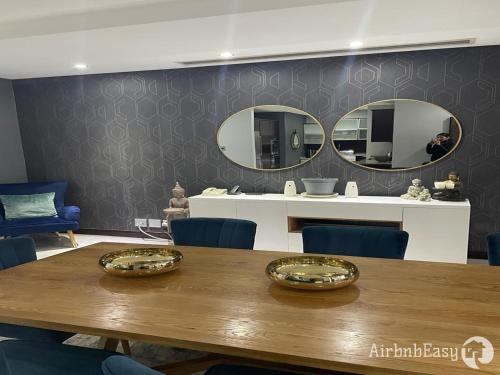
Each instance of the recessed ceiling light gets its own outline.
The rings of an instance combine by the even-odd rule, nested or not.
[[[81,70],[84,70],[88,68],[88,65],[83,63],[76,63],[78,64],[74,64],[74,68]]]
[[[228,51],[227,51],[220,53],[220,57],[226,59],[232,58],[234,55],[234,54]]]
[[[357,49],[357,48],[361,48],[363,46],[363,42],[358,40],[354,41],[353,40],[350,44],[350,48]]]

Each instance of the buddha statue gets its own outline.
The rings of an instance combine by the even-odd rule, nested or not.
[[[173,196],[169,201],[169,208],[183,209],[182,213],[187,213],[189,210],[189,201],[185,196],[185,190],[177,181],[175,186],[172,190]]]
[[[456,172],[453,171],[448,173],[448,180],[441,182],[435,182],[436,187],[435,191],[432,196],[434,199],[443,200],[457,201],[461,201],[465,200],[462,194],[463,188],[463,184],[460,180],[460,175]]]
[[[177,181],[175,186],[172,190],[173,197],[169,201],[169,207],[163,210],[167,218],[168,228],[170,228],[170,224],[172,220],[180,218],[185,218],[189,216],[189,200],[185,196],[185,189]]]
[[[423,191],[425,188],[422,184],[421,180],[419,179],[413,179],[412,182],[412,186],[411,184],[408,188],[407,193],[401,195],[401,198],[406,199],[413,200],[417,200],[419,196]]]
[[[458,173],[453,171],[448,173],[448,180],[445,181],[446,190],[447,189],[457,189],[462,190],[463,186],[462,182],[460,181],[460,177]]]

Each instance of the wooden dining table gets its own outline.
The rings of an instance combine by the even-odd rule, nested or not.
[[[477,362],[479,369],[473,369],[465,364],[460,354],[466,339],[476,336],[487,338],[495,348],[500,348],[500,268],[483,265],[465,265],[354,257],[341,257],[357,265],[361,276],[356,283],[342,289],[326,291],[304,291],[278,286],[266,277],[265,268],[270,261],[296,253],[174,246],[185,255],[180,269],[163,275],[141,278],[121,278],[104,273],[98,266],[98,259],[106,252],[141,246],[132,244],[100,243],[5,270],[0,272],[0,322],[160,344],[226,355],[322,370],[335,370],[364,374],[500,374],[500,351],[488,365]],[[382,348],[423,346],[427,344],[440,348],[456,348],[458,355],[456,359],[428,356],[397,357],[380,355]]]

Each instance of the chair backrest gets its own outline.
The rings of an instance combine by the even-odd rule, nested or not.
[[[45,193],[55,192],[54,203],[59,216],[62,216],[64,204],[64,198],[68,183],[65,181],[53,181],[49,182],[34,182],[26,183],[4,184],[0,184],[0,195],[25,195]],[[5,215],[3,206],[0,201],[0,215],[3,219]]]
[[[0,374],[5,375],[10,375],[12,374],[9,368],[7,360],[4,353],[3,349],[0,346]]]
[[[215,247],[245,249],[253,249],[257,224],[251,221],[237,219],[215,218],[190,218],[184,219],[171,220],[171,233],[175,244],[178,245],[208,247]]]
[[[495,233],[491,234],[487,236],[488,248],[488,260],[490,265],[496,266],[500,266],[500,232]]]
[[[403,259],[404,257],[409,236],[407,232],[398,230],[382,228],[362,227],[321,226],[319,227],[307,227],[303,228],[303,245],[304,253],[317,253],[341,255],[386,258]]]
[[[120,355],[114,355],[116,356],[111,356],[104,360],[102,364],[102,371],[104,375],[159,375],[164,374],[149,368],[127,357]]]
[[[16,238],[0,240],[0,270],[5,269],[36,260],[36,248],[33,239],[26,237],[20,237]]]

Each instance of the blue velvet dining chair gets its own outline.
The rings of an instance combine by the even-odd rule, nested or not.
[[[102,373],[105,375],[163,375],[163,373],[157,371],[143,365],[127,357],[119,355],[109,357],[101,363]]]
[[[104,375],[161,375],[164,373],[156,371],[134,361],[127,357],[117,355],[109,357],[102,363],[102,371]],[[220,364],[210,367],[203,375],[292,375],[292,373],[275,370],[266,369],[266,368],[243,366],[226,364]],[[339,375],[348,375],[341,373],[336,373]]]
[[[339,255],[402,259],[404,258],[409,236],[407,232],[393,229],[364,227],[321,226],[316,227],[305,227],[302,232],[304,253],[318,253]]]
[[[500,266],[500,232],[495,233],[491,234],[487,236],[488,248],[488,260],[490,265],[495,266]]]
[[[0,343],[0,375],[103,375],[102,364],[108,357],[117,355],[116,352],[55,343],[47,343],[35,342],[24,340],[5,340]],[[129,373],[123,372],[124,375]]]
[[[36,249],[34,241],[28,237],[18,237],[16,238],[0,240],[0,271],[6,269],[36,260]],[[37,341],[54,342],[63,342],[74,334],[63,332],[43,329],[16,325],[12,324],[0,323],[0,336],[10,338],[25,339]],[[10,287],[15,288],[15,284]]]
[[[231,248],[240,249],[253,249],[257,224],[251,221],[238,219],[216,218],[189,218],[187,219],[179,219],[171,221],[171,232],[175,245],[207,247]]]
[[[51,343],[47,344],[20,340],[7,340],[0,342],[0,375],[7,375],[162,375],[162,373],[145,366],[129,358],[110,351]],[[216,365],[206,370],[205,375],[291,375],[290,373],[253,367],[230,365]]]

